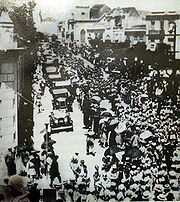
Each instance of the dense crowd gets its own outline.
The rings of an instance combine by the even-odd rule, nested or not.
[[[69,90],[72,103],[76,98],[79,103],[83,116],[83,123],[86,130],[86,141],[87,155],[92,155],[96,159],[96,152],[94,146],[97,141],[100,148],[103,148],[104,154],[102,160],[102,166],[96,165],[94,169],[93,179],[89,177],[88,168],[85,163],[86,159],[80,159],[77,152],[72,158],[69,166],[74,174],[74,178],[70,179],[66,182],[61,183],[61,177],[58,168],[57,156],[54,151],[53,146],[56,142],[51,139],[51,134],[47,132],[44,136],[44,141],[41,146],[42,152],[17,147],[9,150],[5,158],[9,176],[16,174],[23,176],[27,176],[32,183],[44,176],[49,175],[51,179],[50,186],[53,187],[53,181],[57,177],[61,185],[54,187],[58,190],[59,198],[69,201],[77,201],[84,198],[94,201],[121,201],[125,200],[134,201],[145,201],[150,200],[167,201],[179,200],[179,175],[180,171],[179,164],[180,158],[178,129],[178,120],[177,107],[179,101],[177,95],[168,95],[169,83],[164,79],[165,72],[157,70],[156,66],[144,63],[143,59],[137,57],[133,58],[123,57],[118,60],[115,57],[110,60],[100,59],[100,53],[91,47],[83,48],[74,47],[70,48],[64,45],[59,45],[58,50],[53,48],[53,44],[49,46],[50,55],[58,55],[57,67],[63,78],[71,80],[71,87]],[[34,92],[32,92],[35,99],[35,103],[39,106],[39,114],[43,110],[41,102],[41,97],[44,93],[45,86],[49,85],[40,66],[46,58],[41,53],[41,47],[39,47],[39,66],[34,77]],[[84,59],[90,61],[89,65],[84,65]]]

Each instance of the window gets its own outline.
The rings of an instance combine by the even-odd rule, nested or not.
[[[115,16],[115,26],[122,26],[122,21],[121,16]]]
[[[1,72],[2,74],[7,73],[13,73],[14,72],[13,69],[13,63],[3,63],[1,68]]]
[[[0,100],[0,104],[2,104],[2,100]]]
[[[2,128],[2,118],[0,118],[0,131]]]
[[[16,122],[15,116],[13,116],[13,126],[15,126],[15,120]]]
[[[82,12],[81,15],[85,15],[85,12]]]
[[[8,81],[14,81],[14,74],[8,74]]]
[[[3,83],[4,80],[4,82],[8,81],[8,75],[6,74],[3,75],[3,73],[0,77],[0,79]]]
[[[151,25],[155,25],[155,21],[151,21]]]
[[[81,43],[85,43],[85,33],[86,35],[84,28],[82,31],[81,29],[80,35]]]
[[[15,99],[13,99],[13,108],[15,108]]]
[[[168,42],[174,42],[174,38],[168,38]]]

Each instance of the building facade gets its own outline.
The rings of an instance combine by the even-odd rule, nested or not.
[[[164,43],[171,46],[171,52],[176,59],[180,59],[180,14],[179,14],[174,11],[170,11],[168,12],[151,12],[153,13],[147,15],[146,18],[147,23],[146,28],[146,37],[147,35],[146,41],[147,49],[154,50],[156,49],[158,44],[160,44]]]
[[[58,34],[59,38],[63,43],[81,45],[87,44],[88,46],[90,40],[95,38],[103,41],[104,42],[109,41],[112,43],[123,43],[128,42],[130,47],[140,42],[146,43],[147,48],[154,52],[157,48],[158,44],[165,44],[169,45],[172,53],[176,59],[180,59],[180,15],[174,11],[164,12],[154,12],[142,11],[138,10],[134,7],[118,8],[111,9],[103,4],[97,4],[92,7],[88,6],[77,6],[66,16],[66,20],[61,21],[58,26],[59,30]]]
[[[1,151],[5,151],[9,147],[16,146],[18,142],[18,107],[20,99],[20,94],[24,84],[23,77],[24,68],[23,61],[23,49],[17,48],[17,44],[16,37],[13,31],[14,30],[14,26],[8,15],[8,13],[3,11],[0,17],[0,145]]]
[[[131,46],[135,44],[140,41],[145,41],[146,33],[146,20],[144,16],[138,11],[134,7],[124,8],[116,8],[112,10],[104,4],[97,4],[90,8],[89,6],[76,6],[76,8],[70,12],[69,18],[59,23],[60,40],[65,43],[75,43],[76,45],[80,45],[89,44],[89,40],[96,38],[104,42],[109,41],[113,43],[123,43],[127,40],[129,40]]]

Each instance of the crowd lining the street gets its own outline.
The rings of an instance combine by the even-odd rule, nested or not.
[[[5,162],[7,166],[8,176],[18,174],[29,179],[29,183],[35,183],[37,179],[41,179],[47,175],[51,176],[50,186],[56,188],[59,193],[59,198],[68,201],[77,201],[84,198],[87,200],[112,201],[149,201],[147,200],[168,201],[179,200],[179,192],[180,154],[178,130],[178,121],[177,106],[179,101],[177,96],[167,94],[169,86],[165,79],[159,82],[161,76],[158,71],[153,65],[145,64],[141,58],[136,57],[132,60],[125,56],[115,63],[111,61],[99,59],[98,52],[91,47],[74,48],[63,45],[59,45],[57,50],[52,45],[47,45],[50,57],[54,57],[58,71],[64,79],[70,79],[71,83],[71,87],[69,90],[69,97],[71,97],[71,105],[76,98],[79,103],[83,116],[83,123],[86,130],[86,141],[87,155],[91,155],[96,159],[96,152],[94,149],[95,142],[98,142],[99,146],[104,149],[104,155],[102,159],[103,166],[96,165],[93,177],[93,182],[91,182],[87,167],[85,163],[86,159],[80,159],[77,152],[70,162],[70,166],[74,175],[74,179],[67,179],[68,181],[62,183],[57,161],[58,157],[55,153],[53,147],[56,143],[51,137],[50,133],[44,135],[44,141],[41,146],[42,151],[29,150],[24,147],[9,148],[8,152],[5,156]],[[34,101],[39,108],[39,114],[43,110],[41,101],[41,97],[44,93],[45,86],[50,86],[49,82],[44,75],[42,65],[47,59],[43,52],[45,51],[41,45],[39,46],[37,65],[39,65],[34,76],[33,93]],[[57,177],[61,185],[57,186],[53,185],[53,181]],[[84,65],[84,59],[90,61],[91,65]],[[89,186],[93,183],[93,189]],[[164,99],[164,95],[169,98]]]

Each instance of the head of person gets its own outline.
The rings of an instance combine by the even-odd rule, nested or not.
[[[21,176],[17,175],[14,175],[10,177],[8,183],[9,190],[12,196],[16,197],[17,196],[22,195],[22,194],[24,190],[24,182]]]
[[[82,160],[80,162],[83,166],[85,162],[86,161]]]

